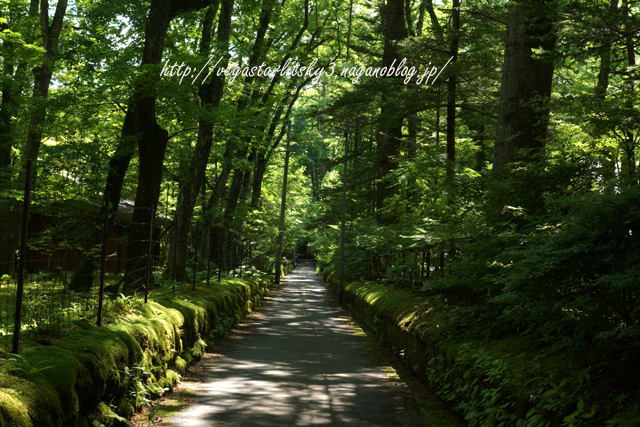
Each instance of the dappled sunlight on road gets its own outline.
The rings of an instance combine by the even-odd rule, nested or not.
[[[399,426],[412,425],[397,408],[383,374],[374,368],[365,350],[350,331],[349,326],[339,319],[334,310],[328,305],[326,292],[310,264],[303,265],[288,276],[288,284],[274,299],[263,318],[254,326],[256,330],[240,341],[236,348],[215,362],[209,371],[202,374],[202,386],[194,397],[194,404],[172,420],[174,426],[210,426],[224,423],[229,426],[305,426],[309,425],[376,426]]]

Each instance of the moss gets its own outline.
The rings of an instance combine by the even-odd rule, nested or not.
[[[0,417],[12,420],[17,426],[28,425],[40,426],[44,427],[58,425],[65,416],[60,400],[52,388],[44,379],[41,371],[26,378],[21,378],[11,375],[0,373],[0,403]],[[26,413],[30,418],[29,424],[24,424],[23,417]],[[3,425],[15,425],[10,423]]]
[[[0,425],[6,426],[25,427],[32,427],[34,426],[29,416],[29,411],[25,401],[27,396],[21,396],[13,390],[9,389],[7,390],[0,390]]]
[[[199,315],[201,315],[202,310],[192,302],[178,299],[173,299],[169,300],[163,300],[162,303],[179,312],[182,316],[184,320],[183,325],[188,325],[188,327],[182,329],[184,332],[182,337],[188,347],[190,345],[197,339],[199,326],[203,324],[203,319],[199,319]]]
[[[134,334],[132,333],[135,328],[136,327],[125,321],[119,321],[114,325],[109,327],[108,330],[115,332],[115,336],[127,347],[127,355],[126,366],[131,366],[143,359],[143,352],[139,342],[135,338]]]
[[[83,416],[82,416],[78,418],[75,423],[75,427],[90,427],[90,423],[88,419]]]
[[[123,401],[120,405],[117,406],[116,413],[120,416],[124,418],[128,419],[132,417],[135,411],[134,407],[131,403],[127,401]]]
[[[561,354],[549,351],[538,337],[522,334],[493,339],[450,332],[454,329],[446,326],[456,319],[455,313],[441,297],[416,295],[409,292],[373,282],[357,282],[346,286],[345,301],[376,333],[379,338],[402,354],[407,366],[413,367],[421,379],[477,423],[495,426],[501,420],[510,423],[527,418],[532,423],[560,425],[565,417],[576,411],[576,402],[583,399],[586,412],[599,407],[595,417],[582,421],[584,425],[604,425],[616,412],[620,412],[619,425],[634,425],[640,421],[636,408],[629,409],[631,402],[637,401],[635,391],[623,394],[618,385],[621,381],[612,378],[633,375],[637,371],[633,362],[616,361],[607,372],[607,365],[592,370],[585,355],[577,352]],[[552,389],[553,384],[566,384],[561,393],[546,393]],[[627,396],[626,403],[611,404],[615,395],[620,402]]]
[[[171,379],[167,378],[168,377],[164,377],[158,380],[158,385],[164,389],[166,389],[169,391],[173,391],[174,385],[174,384]]]
[[[153,346],[147,353],[147,359],[150,364],[148,367],[152,370],[159,372],[163,372],[166,371],[168,365],[172,360],[174,356],[174,352],[172,351],[173,343],[176,339],[176,334],[174,331],[173,327],[168,321],[161,319],[150,319],[148,322],[153,334]]]
[[[151,393],[151,397],[154,399],[161,397],[164,393],[165,389],[164,391],[163,382],[153,381],[146,384],[146,386],[147,390]]]
[[[96,413],[96,419],[106,427],[113,427],[113,421],[116,416],[115,412],[104,402],[99,402]]]
[[[145,368],[151,372],[146,384],[148,390],[157,396],[174,386],[191,362],[203,357],[206,345],[202,339],[222,318],[237,319],[256,305],[266,290],[259,284],[247,282],[237,279],[201,289],[180,299],[167,296],[147,304],[136,302],[129,310],[106,327],[91,327],[75,331],[63,339],[55,340],[51,346],[26,349],[22,355],[25,365],[36,369],[24,369],[16,365],[8,372],[6,363],[0,370],[0,424],[16,426],[88,426],[91,415],[107,426],[125,425],[115,420],[115,412],[103,402],[113,402],[119,415],[128,418],[133,414],[134,407],[128,402],[124,371],[144,361]],[[16,376],[29,373],[24,379]]]
[[[180,380],[180,376],[176,371],[169,369],[166,374],[166,379],[170,380],[173,385],[178,384],[176,383]]]
[[[175,362],[175,370],[178,374],[182,375],[185,372],[188,365],[188,362],[184,359],[180,357],[178,357]]]
[[[185,361],[187,365],[190,365],[193,361],[192,353],[192,349],[187,349],[181,356]]]
[[[62,348],[55,346],[39,347],[26,349],[22,356],[36,362],[45,362],[50,364],[51,368],[43,372],[43,377],[53,389],[56,395],[59,396],[61,408],[67,420],[72,420],[77,417],[80,409],[80,404],[79,395],[84,397],[93,391],[92,382],[89,371],[81,364],[79,360],[68,351]]]
[[[90,387],[90,392],[81,393],[80,406],[87,409],[95,407],[104,396],[116,396],[123,393],[121,382],[121,371],[128,365],[129,357],[128,351],[129,347],[125,340],[121,339],[122,333],[104,328],[96,328],[91,330],[77,332],[57,343],[60,347],[70,351],[88,372],[91,382],[83,387]]]
[[[194,359],[194,360],[198,361],[203,357],[206,350],[207,345],[204,340],[201,339],[195,342],[192,351],[192,355]]]

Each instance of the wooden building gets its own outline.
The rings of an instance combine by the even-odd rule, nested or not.
[[[33,206],[30,213],[29,219],[25,267],[30,272],[53,271],[72,273],[76,270],[82,253],[91,234],[100,210],[100,205],[87,202],[70,200],[45,206],[39,205]],[[122,202],[120,206],[113,226],[108,237],[106,254],[107,258],[105,268],[106,273],[123,273],[126,263],[127,241],[127,231],[130,224],[133,210],[132,203]],[[160,252],[159,245],[155,245],[154,252],[155,258],[159,257]],[[158,235],[160,228],[156,225],[154,229],[154,235]]]

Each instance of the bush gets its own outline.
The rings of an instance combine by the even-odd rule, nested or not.
[[[483,330],[486,335],[497,337],[515,333],[536,333],[555,350],[589,347],[591,353],[600,357],[609,352],[631,351],[638,343],[640,336],[640,239],[640,189],[630,188],[615,194],[591,194],[549,199],[555,210],[542,217],[528,217],[526,226],[497,235],[476,238],[470,243],[458,248],[462,258],[451,270],[450,276],[427,283],[422,290],[454,298],[461,303],[468,315],[481,316],[484,322],[477,322],[475,328]]]

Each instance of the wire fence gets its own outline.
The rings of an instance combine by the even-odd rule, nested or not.
[[[16,353],[23,347],[48,344],[72,330],[102,324],[104,302],[121,292],[144,293],[146,303],[151,288],[158,290],[163,285],[173,293],[196,289],[196,284],[226,277],[244,277],[251,271],[252,243],[238,231],[218,228],[199,229],[200,225],[195,223],[190,262],[192,283],[182,285],[161,278],[169,251],[171,221],[147,207],[136,207],[130,202],[120,202],[116,209],[109,201],[109,193],[94,200],[46,200],[39,195],[33,201],[30,186],[31,164],[24,170],[0,170],[0,351]]]
[[[425,247],[401,250],[369,253],[365,259],[364,277],[368,279],[393,283],[398,285],[421,288],[423,284],[432,279],[445,277],[454,262],[460,258],[460,254],[456,246],[469,242],[471,238],[457,238],[424,246]]]

